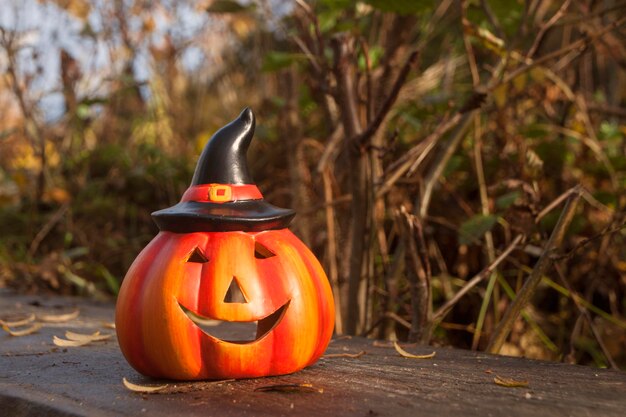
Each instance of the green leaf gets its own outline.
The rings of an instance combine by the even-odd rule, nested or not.
[[[513,36],[518,28],[520,19],[522,18],[524,7],[524,1],[518,0],[507,1],[488,1],[488,4],[496,18],[498,20],[504,31],[509,36]],[[476,7],[480,9],[480,6]]]
[[[522,135],[527,138],[538,139],[544,139],[549,136],[549,132],[545,125],[537,124],[529,124],[522,128]]]
[[[463,156],[457,155],[453,155],[450,159],[446,165],[446,166],[442,175],[445,178],[449,178],[449,176],[455,172],[463,165],[465,161]]]
[[[600,123],[599,136],[601,140],[620,139],[622,135],[621,135],[619,127],[615,122],[604,121]]]
[[[256,7],[253,3],[246,6],[241,5],[240,3],[234,0],[215,0],[206,10],[206,12],[219,14],[236,13],[252,10]]]
[[[516,190],[505,194],[501,196],[496,199],[495,204],[498,209],[505,209],[509,207],[515,203],[521,196],[521,192]]]
[[[76,248],[67,249],[67,250],[63,252],[63,256],[69,260],[73,260],[74,259],[88,254],[89,252],[89,248],[85,247],[74,247]]]
[[[90,117],[91,111],[90,106],[83,104],[79,104],[76,109],[76,114],[82,121]]]
[[[367,0],[364,2],[375,8],[384,12],[388,12],[402,14],[407,14],[422,13],[434,8],[435,2],[431,0]]]
[[[103,279],[109,291],[116,295],[119,293],[120,285],[119,280],[112,275],[107,268],[103,265],[97,265],[96,268],[99,273]]]
[[[480,214],[472,217],[466,221],[460,226],[459,233],[459,243],[464,244],[470,244],[475,242],[479,239],[496,224],[498,217],[494,215],[484,215]]]
[[[271,51],[266,55],[262,66],[262,70],[266,72],[273,72],[287,67],[294,63],[306,60],[305,55],[300,53],[291,53],[276,51]]]
[[[379,46],[372,46],[369,51],[369,55],[370,65],[372,69],[377,67],[384,52],[383,48]],[[358,64],[359,70],[364,71],[366,70],[366,65],[365,56],[361,53],[358,58]]]
[[[318,2],[321,7],[325,9],[342,11],[346,9],[354,6],[354,2],[350,0],[319,0]]]

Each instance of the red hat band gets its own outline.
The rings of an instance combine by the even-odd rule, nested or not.
[[[190,201],[203,202],[222,203],[249,200],[261,200],[263,197],[257,186],[253,184],[204,184],[189,187],[182,197],[181,202],[186,202]]]

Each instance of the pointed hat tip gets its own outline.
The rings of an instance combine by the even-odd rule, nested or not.
[[[253,111],[249,108],[251,107],[245,107],[242,111],[239,117],[239,119],[240,119],[248,123],[254,123],[255,119],[255,117]]]

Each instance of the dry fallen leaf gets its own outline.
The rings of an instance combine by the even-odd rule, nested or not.
[[[285,392],[289,393],[296,392],[316,392],[323,393],[323,389],[318,389],[314,388],[312,384],[306,383],[299,383],[294,384],[281,384],[264,386],[258,387],[253,390],[256,392]]]
[[[91,340],[84,340],[80,341],[74,340],[68,340],[60,338],[56,336],[53,336],[53,342],[56,346],[67,347],[74,347],[83,346],[88,344],[91,343]]]
[[[73,319],[77,318],[81,312],[77,309],[72,312],[64,314],[56,315],[52,315],[48,314],[44,315],[37,315],[37,319],[43,322],[53,323],[57,323],[66,322]]]
[[[167,384],[159,386],[147,386],[135,384],[130,382],[124,377],[123,379],[123,383],[126,388],[134,392],[145,393],[150,393],[154,392],[159,391],[169,386]]]
[[[12,321],[0,320],[0,324],[1,326],[14,327],[18,327],[23,326],[32,322],[35,320],[35,315],[31,313],[30,315],[23,319],[17,320]]]
[[[499,376],[495,376],[497,377],[494,377],[494,383],[501,386],[508,387],[526,387],[530,384],[529,383],[528,381],[509,379],[511,378],[504,378]]]
[[[366,351],[361,351],[355,354],[347,353],[327,354],[322,357],[326,358],[339,358],[343,357],[348,358],[358,358],[366,354]]]
[[[88,342],[96,341],[100,341],[108,339],[112,337],[112,334],[102,334],[98,331],[91,334],[85,334],[77,333],[69,331],[65,331],[65,336],[68,340],[73,341],[90,341]]]
[[[418,359],[429,359],[435,357],[436,353],[434,350],[431,354],[421,355],[415,355],[408,352],[402,348],[400,347],[398,343],[394,341],[394,347],[398,353],[402,356],[407,358]]]
[[[38,331],[42,326],[40,323],[34,323],[33,325],[25,329],[19,330],[13,330],[11,329],[5,324],[2,325],[2,329],[8,333],[12,336],[16,337],[29,335]]]

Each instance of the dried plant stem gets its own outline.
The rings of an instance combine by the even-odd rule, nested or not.
[[[525,236],[521,234],[516,236],[506,249],[488,266],[466,283],[464,287],[455,294],[453,298],[449,300],[443,305],[433,314],[432,321],[434,323],[441,321],[457,302],[474,287],[492,273],[499,264],[507,258],[510,253],[514,250],[524,237]]]
[[[542,277],[553,261],[552,257],[554,253],[560,246],[567,230],[575,214],[577,205],[582,193],[582,187],[575,187],[569,197],[558,221],[550,237],[542,254],[529,277],[515,299],[507,309],[502,320],[496,328],[487,347],[487,351],[491,353],[498,353],[508,336],[515,321],[519,317],[520,313],[530,300],[540,282]]]
[[[290,132],[285,137],[285,141],[289,154],[294,157],[287,159],[289,175],[291,182],[291,192],[293,204],[297,211],[301,212],[306,208],[311,206],[311,199],[309,195],[307,184],[310,180],[310,174],[305,158],[304,145],[306,144],[302,139],[302,132],[301,123],[297,109],[297,99],[298,75],[293,66],[283,71],[280,83],[286,97],[286,101],[279,121],[282,132]],[[305,244],[311,247],[312,235],[312,228],[310,219],[304,215],[299,221],[297,225],[297,232]]]
[[[417,50],[414,50],[409,56],[399,73],[391,89],[391,91],[381,106],[372,122],[367,127],[364,132],[360,133],[355,139],[358,143],[365,144],[378,130],[390,111],[398,96],[402,87],[406,80],[411,69],[416,63],[419,55]]]
[[[565,0],[559,9],[546,23],[542,25],[539,31],[526,55],[527,58],[531,58],[537,50],[540,45],[543,38],[549,29],[553,27],[565,13],[571,2],[571,0]]]
[[[622,9],[626,8],[626,3],[618,2],[619,3],[594,12],[586,13],[581,16],[574,18],[568,19],[564,19],[560,21],[555,23],[555,26],[560,26],[573,25],[581,22],[582,21],[587,21],[594,18]]]
[[[487,189],[482,158],[482,130],[480,113],[476,112],[473,117],[474,121],[474,159],[481,204],[481,213],[486,216],[490,214]],[[491,274],[485,293],[476,323],[475,331],[473,334],[472,345],[472,349],[476,350],[480,341],[483,325],[487,310],[493,294],[497,296],[497,289],[496,284],[497,272],[495,269]],[[470,67],[474,89],[476,90],[480,84],[480,78],[473,48],[468,36],[464,35],[463,39]],[[493,237],[489,229],[485,234],[485,243],[487,251],[487,260],[491,265],[496,258]],[[485,13],[493,24],[498,30],[499,36],[503,39],[504,34],[491,10],[486,2],[480,1]],[[494,302],[495,312],[497,314],[498,296]],[[467,8],[463,7],[463,18],[466,19],[466,14]],[[464,6],[468,6],[465,2]]]
[[[431,134],[412,148],[402,157],[397,160],[390,166],[389,171],[384,182],[377,191],[377,198],[384,196],[387,192],[391,190],[398,180],[407,173],[410,173],[417,169],[445,133],[460,122],[466,120],[461,113],[456,113],[455,115],[442,121]]]
[[[383,311],[390,311],[397,308],[398,300],[398,283],[405,267],[406,251],[405,241],[400,240],[400,241],[395,250],[392,263],[388,268],[384,278],[388,295],[384,304],[386,309]],[[391,317],[387,313],[384,317],[390,320],[385,320],[380,332],[381,338],[389,340],[396,335]]]
[[[618,365],[615,362],[603,341],[603,340],[590,315],[586,308],[579,303],[577,298],[573,296],[574,292],[571,286],[565,276],[562,272],[558,264],[555,264],[555,269],[560,279],[564,286],[570,293],[570,297],[576,306],[580,313],[584,318],[587,322],[602,351],[610,365],[612,369],[619,369]]]
[[[424,240],[421,225],[418,218],[408,213],[405,207],[401,205],[401,210],[399,214],[399,224],[402,229],[403,239],[405,243],[407,260],[407,268],[406,275],[410,285],[411,301],[411,328],[409,334],[409,342],[415,342],[426,343],[430,338],[431,321],[432,311],[431,288],[431,272],[428,257],[425,251],[426,246]]]
[[[404,327],[410,330],[412,327],[411,323],[410,323],[401,317],[396,314],[392,312],[386,312],[384,317],[387,317],[395,321]]]
[[[350,187],[352,191],[350,253],[347,308],[345,328],[346,333],[352,335],[356,334],[361,323],[359,303],[359,297],[362,293],[364,257],[368,218],[367,177],[367,157],[352,141],[347,140],[346,144],[349,166]],[[351,66],[353,59],[353,47],[351,38],[346,34],[337,34],[332,40],[335,64],[334,71],[337,82],[336,100],[341,112],[341,118],[345,133],[348,138],[356,137],[363,131],[358,113],[354,79]]]
[[[496,88],[501,85],[508,83],[520,75],[531,70],[533,68],[543,64],[553,59],[561,56],[578,49],[584,48],[587,44],[592,42],[609,32],[617,28],[626,22],[626,17],[617,20],[608,25],[600,31],[592,35],[588,35],[569,44],[560,49],[542,56],[533,61],[522,66],[510,72],[498,82],[489,86],[489,90],[493,91]]]
[[[574,192],[580,192],[583,199],[594,208],[612,213],[613,209],[610,208],[601,203],[592,196],[587,190],[583,189],[578,190],[576,187],[569,189],[560,195],[555,199],[547,206],[538,213],[535,219],[535,223],[539,223],[544,217]]]
[[[35,254],[39,246],[43,240],[54,227],[63,217],[65,213],[69,207],[69,202],[66,202],[52,215],[48,221],[44,226],[37,234],[31,243],[28,252],[28,256],[31,257]]]
[[[325,216],[327,232],[327,242],[329,269],[330,280],[332,288],[335,306],[335,331],[337,335],[343,334],[342,311],[342,306],[339,285],[339,278],[337,260],[337,243],[334,207],[330,203],[333,197],[332,192],[332,186],[331,169],[327,167],[322,174],[324,190],[324,199],[327,204],[325,206]]]
[[[482,158],[482,132],[478,113],[475,117],[475,127],[474,132],[475,136],[474,151],[474,156],[475,166],[479,189],[481,204],[481,213],[486,216],[490,214],[489,207],[489,202]],[[482,332],[484,321],[489,304],[493,294],[495,312],[497,315],[497,306],[499,298],[497,288],[497,270],[494,270],[490,276],[483,300],[476,323],[476,329],[473,336],[472,345],[472,349],[477,350]],[[490,230],[485,233],[485,243],[487,254],[487,261],[492,264],[496,257],[493,236]]]
[[[428,209],[434,188],[442,173],[447,163],[451,158],[470,124],[473,114],[478,110],[473,110],[462,115],[461,120],[452,134],[445,143],[442,143],[437,154],[435,156],[430,169],[424,179],[424,191],[419,202],[419,217],[423,218],[427,215]]]

